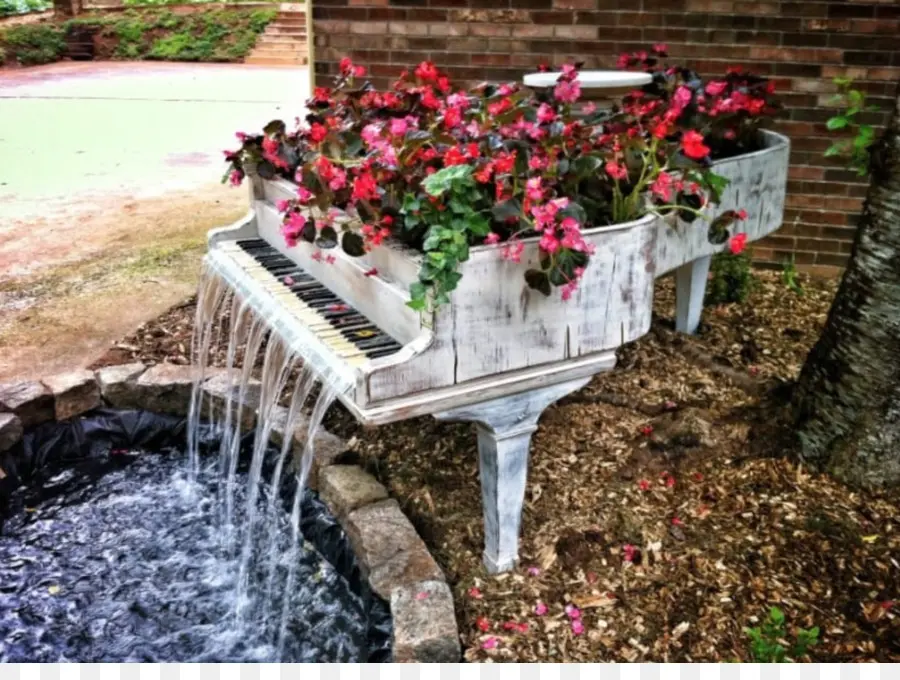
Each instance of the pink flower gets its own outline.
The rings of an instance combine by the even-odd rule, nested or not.
[[[499,640],[495,637],[490,637],[483,641],[482,646],[483,650],[490,650],[494,649],[498,646]]]
[[[560,242],[552,232],[551,230],[544,231],[538,244],[540,249],[551,254],[556,252],[560,247]]]
[[[479,588],[472,586],[468,591],[468,595],[474,599],[483,599],[483,595]]]
[[[390,130],[391,134],[395,135],[400,136],[404,135],[407,131],[409,126],[405,118],[393,118],[390,125]]]
[[[495,232],[491,232],[485,237],[484,242],[486,244],[497,244],[500,240],[500,235]]]
[[[740,233],[733,235],[729,241],[729,249],[732,254],[736,255],[741,253],[745,249],[747,240],[747,233]]]
[[[325,258],[325,263],[328,264],[333,264],[337,261],[336,260],[335,256],[328,254]]]
[[[651,483],[647,479],[642,479],[638,481],[638,486],[641,491],[649,491],[651,487]]]
[[[551,106],[545,102],[540,104],[537,111],[537,118],[540,123],[548,123],[554,121],[556,117],[556,113]]]
[[[541,572],[539,568],[534,566],[528,568],[527,573],[531,576],[535,577],[539,576]]]
[[[718,96],[722,94],[727,87],[727,82],[723,81],[713,81],[708,83],[705,89],[706,93],[711,96]]]
[[[571,627],[572,633],[576,636],[581,636],[584,632],[584,623],[580,620],[572,620],[571,623]]]
[[[608,175],[613,178],[619,180],[623,180],[627,179],[628,175],[627,169],[623,165],[611,160],[605,164],[605,169]]]
[[[581,95],[580,84],[576,81],[568,82],[562,81],[556,84],[554,91],[554,97],[559,101],[565,103],[574,103]]]
[[[581,613],[577,606],[571,603],[566,606],[564,610],[567,616],[571,619],[575,620],[581,618]]]
[[[243,178],[243,173],[240,171],[235,169],[230,173],[229,178],[229,182],[231,186],[236,187],[240,186],[242,182]]]
[[[679,86],[673,97],[674,104],[680,109],[682,109],[688,105],[692,99],[692,93],[686,86]]]
[[[710,152],[710,148],[704,144],[704,138],[700,133],[692,130],[684,133],[681,141],[683,153],[690,158],[696,160],[700,160],[706,157]]]
[[[629,563],[633,562],[635,557],[636,557],[637,551],[636,547],[630,544],[626,544],[623,546],[624,560]]]
[[[646,425],[640,428],[640,430],[643,435],[648,437],[652,434],[654,430],[652,426],[650,425]]]
[[[369,277],[375,276],[378,274],[378,270],[374,267],[364,272],[364,276]]]
[[[671,521],[672,526],[683,526],[683,522],[678,516],[674,516]]]
[[[290,201],[281,199],[275,202],[275,206],[278,212],[285,212],[289,209],[290,205]]]
[[[593,102],[589,102],[584,104],[582,108],[582,113],[585,115],[591,115],[595,113],[597,109],[597,105]]]
[[[370,146],[372,146],[381,138],[381,130],[379,126],[375,124],[367,124],[360,133],[360,135],[364,142]]]
[[[526,185],[526,196],[533,201],[540,201],[543,197],[542,181],[540,177],[535,177],[527,180]]]
[[[548,608],[546,604],[540,601],[538,601],[535,606],[534,613],[538,616],[543,616],[547,614]]]
[[[667,44],[662,43],[658,43],[653,45],[652,50],[655,53],[659,55],[664,55],[668,52],[668,48]]]
[[[509,241],[505,243],[501,250],[501,257],[515,263],[520,263],[522,254],[524,250],[524,243],[518,240],[514,241]]]
[[[651,192],[657,197],[667,203],[671,202],[673,195],[673,189],[674,181],[671,175],[665,172],[661,172],[651,186]]]
[[[295,282],[293,278],[289,276],[285,276],[283,280],[284,284],[289,285],[287,286],[292,286]]]

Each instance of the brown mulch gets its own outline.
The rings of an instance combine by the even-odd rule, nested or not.
[[[745,304],[706,309],[699,334],[689,339],[672,332],[671,311],[674,305],[671,280],[658,283],[655,321],[651,333],[621,350],[618,368],[546,411],[533,441],[521,547],[522,566],[514,572],[490,578],[481,567],[482,532],[475,435],[471,425],[440,424],[427,417],[365,431],[337,406],[329,413],[328,428],[349,439],[359,460],[377,475],[401,503],[445,571],[453,589],[466,659],[473,661],[750,661],[745,626],[757,626],[773,604],[785,611],[789,631],[818,625],[822,634],[809,656],[816,661],[900,660],[900,493],[859,494],[783,458],[791,444],[786,404],[791,384],[823,325],[837,282],[805,279],[802,297],[786,289],[777,274],[762,272],[759,285]],[[194,305],[187,304],[164,315],[112,349],[98,365],[135,360],[186,362]],[[579,606],[584,632],[576,635],[564,609],[568,603]],[[547,604],[547,614],[535,614],[537,603]]]

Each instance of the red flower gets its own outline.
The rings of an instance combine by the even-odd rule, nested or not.
[[[652,426],[650,425],[644,425],[640,430],[643,435],[648,437],[652,434],[654,430]]]
[[[747,240],[747,233],[740,233],[733,235],[729,241],[729,249],[732,254],[736,255],[741,253],[745,249]]]
[[[626,544],[623,546],[624,560],[627,562],[633,562],[637,554],[637,548],[630,544]]]
[[[710,154],[710,148],[704,144],[704,138],[699,132],[693,131],[687,131],[683,136],[681,141],[684,154],[690,158],[696,160],[701,160]]]
[[[487,632],[490,628],[490,623],[488,619],[483,616],[479,616],[476,620],[476,625],[479,630],[483,632]]]
[[[638,481],[638,486],[641,491],[646,491],[650,490],[652,484],[648,481],[650,480],[642,479]]]
[[[683,521],[678,517],[676,516],[672,518],[671,523],[674,526],[683,526]]]
[[[472,586],[468,591],[468,595],[474,599],[483,599],[483,595],[479,588]]]

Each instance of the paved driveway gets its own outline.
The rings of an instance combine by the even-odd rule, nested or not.
[[[308,92],[307,70],[238,65],[87,62],[0,72],[0,380],[49,372],[83,364],[138,325],[189,294],[195,284],[203,236],[208,229],[230,223],[247,210],[246,192],[219,184],[225,168],[221,150],[236,147],[235,131],[257,131],[273,117],[291,123],[301,111]]]

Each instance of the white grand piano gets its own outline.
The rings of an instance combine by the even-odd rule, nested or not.
[[[328,251],[330,262],[307,242],[288,249],[281,234],[282,217],[275,208],[276,201],[295,197],[297,186],[284,180],[269,181],[249,176],[251,209],[237,224],[210,232],[206,265],[230,286],[322,379],[337,388],[340,400],[362,423],[376,425],[429,414],[441,420],[474,421],[477,425],[485,531],[484,563],[491,573],[510,569],[516,564],[530,440],[544,408],[587,383],[592,376],[615,367],[615,349],[644,335],[650,328],[654,281],[663,260],[666,272],[681,266],[679,277],[697,285],[678,284],[695,303],[700,283],[692,261],[700,257],[703,282],[711,251],[704,239],[685,234],[683,252],[660,219],[651,215],[630,223],[588,230],[584,236],[597,246],[576,293],[566,302],[557,293],[549,298],[525,285],[524,269],[537,264],[537,239],[527,240],[520,265],[500,258],[500,245],[472,247],[469,260],[460,267],[463,277],[449,304],[423,314],[407,307],[409,285],[417,279],[420,254],[395,246],[384,246],[356,259],[335,248]],[[772,185],[781,192],[781,201],[759,213],[752,240],[780,226],[786,168],[784,173]]]

